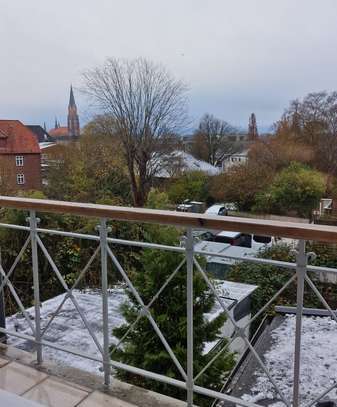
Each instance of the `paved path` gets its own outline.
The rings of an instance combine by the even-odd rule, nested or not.
[[[19,363],[0,358],[0,406],[12,407],[31,407],[36,406],[61,407],[135,407],[135,405],[97,391],[92,391],[91,389],[66,382],[30,367]]]

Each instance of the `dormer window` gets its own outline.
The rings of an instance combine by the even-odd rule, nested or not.
[[[22,156],[16,156],[15,158],[16,162],[16,166],[18,167],[22,167],[24,164],[24,157]]]

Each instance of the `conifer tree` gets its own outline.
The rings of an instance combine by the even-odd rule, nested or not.
[[[255,113],[252,113],[249,119],[248,133],[248,137],[249,141],[256,141],[258,138],[258,132],[256,118]]]
[[[183,266],[150,308],[151,313],[182,366],[186,370],[187,317],[186,310],[186,266]],[[142,317],[117,351],[111,351],[111,358],[128,364],[177,379],[183,380],[178,370],[146,317]],[[194,276],[194,374],[198,373],[215,354],[215,351],[204,354],[205,344],[215,341],[220,338],[220,330],[227,317],[222,313],[212,320],[207,320],[205,314],[210,313],[215,303],[215,297],[208,289],[201,275],[195,269]],[[129,272],[130,277],[146,305],[152,298],[183,259],[182,255],[172,252],[144,249],[140,259],[141,268],[133,271]],[[234,355],[228,351],[223,353],[200,377],[196,384],[216,390],[220,390],[227,373],[232,369],[234,362]],[[117,376],[124,381],[174,397],[186,400],[186,392],[175,387],[128,373],[118,369]],[[146,230],[150,241],[155,241],[169,245],[176,245],[178,240],[178,233],[176,228],[147,226]],[[122,306],[123,314],[126,320],[126,324],[114,329],[113,333],[118,339],[122,338],[130,326],[136,319],[140,308],[133,296],[129,291],[129,303]],[[200,396],[195,396],[196,405],[209,405],[210,400]],[[222,345],[226,344],[227,339],[222,339]]]

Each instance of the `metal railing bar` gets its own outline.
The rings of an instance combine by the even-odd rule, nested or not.
[[[245,341],[247,346],[250,350],[261,367],[267,376],[277,392],[286,406],[290,407],[290,404],[284,396],[282,392],[273,378],[267,368],[258,354],[254,347],[246,336],[242,336],[242,339]]]
[[[202,268],[196,259],[194,259],[197,268],[202,275],[211,291],[212,291],[218,301],[226,313],[228,317],[232,323],[239,337],[243,339],[252,352],[257,361],[261,366],[264,371],[280,396],[283,402],[288,406],[290,405],[285,398],[272,377],[264,364],[254,348],[250,343],[249,339],[246,336],[243,329],[238,326],[230,313],[228,309],[218,294]]]
[[[248,355],[249,349],[245,344],[245,346],[244,350],[237,360],[234,367],[231,371],[230,374],[226,379],[220,390],[221,394],[223,392],[227,385],[231,380],[231,378],[235,375],[242,363]],[[266,315],[261,322],[259,326],[256,331],[255,331],[251,341],[253,345],[258,336],[258,333],[263,326],[267,317]],[[216,406],[218,400],[216,399],[215,399],[210,407],[212,407]]]
[[[246,262],[269,265],[277,267],[284,268],[292,270],[296,270],[296,262],[287,262],[275,260],[256,257],[246,256],[239,256],[227,255],[223,253],[210,252],[208,251],[195,250],[194,253],[200,255],[215,257],[224,258]],[[337,268],[332,268],[321,266],[317,266],[307,265],[307,271],[318,273],[323,272],[337,274]]]
[[[162,292],[174,277],[186,261],[185,258],[182,261],[158,291],[152,299],[145,307],[149,309],[157,299]],[[142,315],[141,310],[140,310],[136,319],[129,328],[112,350],[111,353],[114,353],[128,335],[133,329],[138,322],[144,315]]]
[[[223,253],[212,252],[212,251],[195,250],[194,254],[222,258],[234,260],[243,261],[254,263],[263,264],[280,267],[283,268],[292,269],[296,269],[296,263],[280,261],[256,257],[248,256],[240,256],[230,255]],[[336,271],[337,273],[337,268]]]
[[[35,335],[37,347],[36,346],[37,363],[41,364],[43,360],[42,351],[42,347],[40,343],[41,339],[41,313],[40,306],[41,308],[40,295],[39,268],[38,249],[37,238],[37,234],[36,229],[40,219],[36,217],[36,212],[33,210],[31,210],[27,219],[29,222],[30,232],[31,252],[33,283],[34,308],[35,326]]]
[[[194,378],[193,380],[194,372],[194,322],[193,318],[194,310],[194,286],[193,282],[194,266],[194,255],[193,251],[194,247],[193,236],[193,232],[191,228],[187,228],[185,252],[186,264],[186,314],[187,318],[186,331],[187,335],[186,342],[186,354],[187,376],[186,382],[187,392],[187,407],[193,407],[193,396]]]
[[[161,250],[171,251],[184,253],[185,251],[184,247],[158,244],[157,243],[141,242],[114,238],[108,237],[107,239],[109,243],[132,246],[137,247],[149,248]],[[80,233],[55,230],[40,228],[35,229],[39,233],[62,236],[65,237],[89,240],[99,241],[100,237],[96,235],[86,234]],[[27,231],[31,231],[29,227],[18,225],[0,223],[0,227],[11,229],[15,229]]]
[[[39,237],[37,235],[37,241],[48,261],[54,271],[60,282],[64,288],[75,307],[81,318],[85,326],[97,347],[99,351],[103,354],[103,349],[97,338],[95,334],[92,330],[90,325],[80,307],[76,299],[73,295],[67,284],[65,282],[62,276],[53,260],[50,255],[48,251]]]
[[[330,314],[330,315],[337,323],[337,317],[335,313],[331,308],[327,302],[321,294],[315,285],[310,278],[306,275],[305,278],[305,280],[312,289],[316,295]]]
[[[98,226],[100,239],[100,247],[101,285],[102,312],[103,330],[103,360],[104,382],[104,386],[109,386],[110,382],[110,372],[111,370],[109,362],[110,362],[109,341],[109,315],[108,292],[108,278],[107,245],[107,241],[108,233],[111,229],[107,227],[107,221],[105,218],[101,218]]]
[[[213,285],[210,281],[202,267],[200,265],[198,261],[194,257],[194,263],[204,279],[209,288],[223,309],[226,314],[228,318],[236,329],[238,329],[239,328],[229,310],[216,291],[216,290]]]
[[[69,290],[68,286],[65,282],[58,268],[43,243],[39,236],[37,236],[37,240],[38,244],[49,263],[59,280],[64,289],[68,292]]]
[[[17,230],[30,231],[30,227],[28,226],[19,225],[3,223],[0,223],[0,227]]]
[[[280,261],[268,259],[251,257],[252,256],[236,256],[213,252],[200,250],[194,250],[194,254],[215,257],[233,259],[231,260],[245,261],[253,263],[270,265],[273,266],[290,269],[296,269],[296,263]],[[163,245],[159,244],[126,240],[122,239],[108,238],[109,243],[154,249],[179,252],[184,253],[185,251],[184,247]],[[52,235],[57,235],[66,237],[90,240],[99,241],[99,236],[94,235],[70,232],[40,228],[36,228],[38,233],[44,233]],[[321,266],[317,266],[307,265],[307,271],[318,273],[320,272],[337,274],[337,268],[332,268]],[[0,223],[0,227],[30,231],[30,227]]]
[[[293,407],[299,407],[300,403],[300,386],[301,364],[301,349],[302,327],[302,323],[304,294],[305,276],[306,278],[308,257],[305,251],[306,243],[303,239],[298,242],[298,247],[296,255],[297,268],[296,271],[297,280],[296,297],[296,311],[295,334],[294,359],[293,388],[293,396],[292,403]]]
[[[216,353],[213,357],[202,369],[194,378],[193,380],[196,382],[201,375],[206,371],[221,354],[234,342],[234,340],[238,338],[237,334],[236,336],[235,334],[221,349],[220,351]],[[218,341],[221,342],[221,341],[223,338]]]
[[[243,329],[245,329],[249,326],[273,303],[276,299],[290,284],[292,282],[295,280],[296,280],[296,274],[294,274],[273,296],[254,316],[244,325]]]
[[[107,251],[112,261],[116,267],[123,277],[128,286],[147,317],[153,328],[156,333],[160,339],[171,358],[184,379],[188,379],[186,373],[178,360],[174,354],[171,348],[151,314],[149,310],[145,306],[145,305],[138,292],[135,288],[117,259],[114,255],[109,246],[107,246]]]
[[[7,285],[16,302],[25,318],[34,335],[35,335],[35,329],[26,310],[23,305],[18,295],[17,294],[15,289],[10,281],[7,277],[6,274],[3,269],[2,265],[0,263],[0,273],[2,276],[4,280],[5,284],[5,286]]]
[[[100,244],[96,249],[94,253],[89,260],[85,267],[84,267],[79,275],[73,285],[70,289],[71,293],[74,290],[89,268],[97,255],[99,251],[100,247]],[[64,304],[69,297],[69,293],[65,293],[64,297],[61,302],[52,316],[49,320],[47,324],[43,329],[41,333],[41,338],[42,338],[54,319],[58,315]]]
[[[327,389],[320,394],[320,395],[307,405],[307,407],[312,407],[314,405],[321,399],[325,396],[336,387],[337,387],[337,383],[335,382],[334,384]]]
[[[41,340],[39,344],[48,347],[68,353],[94,361],[102,363],[102,359],[99,358],[95,356],[87,354],[71,348],[58,345],[52,342],[45,340]],[[12,331],[2,328],[0,328],[0,332],[9,335],[28,341],[32,342],[37,345],[39,345],[36,341],[35,337],[17,332]]]
[[[103,218],[133,222],[151,223],[211,230],[225,230],[259,234],[267,236],[272,236],[289,237],[293,239],[315,240],[320,241],[333,242],[337,242],[337,229],[332,226],[285,222],[262,219],[245,218],[192,213],[184,213],[173,211],[94,204],[69,202],[41,199],[24,198],[4,196],[0,196],[0,206],[6,208],[11,208],[23,210],[34,210],[38,212],[64,213],[81,216],[99,218]]]
[[[140,376],[166,383],[182,389],[186,389],[186,383],[182,381],[175,379],[139,368],[124,364],[120,362],[110,361],[111,367],[127,371],[134,374],[140,375]],[[194,386],[194,391],[199,394],[226,401],[245,407],[260,407],[259,405],[231,396],[199,386]],[[69,348],[60,346],[48,341],[42,340],[41,344],[45,346],[91,360],[93,361],[102,363],[101,359],[91,355]],[[14,336],[26,340],[30,341],[35,343],[35,338],[32,336],[26,335],[0,328],[0,332],[5,334]]]
[[[11,267],[6,276],[7,278],[8,280],[15,269],[27,247],[30,242],[30,236],[29,236],[22,247],[19,253],[15,259]],[[2,291],[5,285],[5,281],[1,282],[0,291]]]

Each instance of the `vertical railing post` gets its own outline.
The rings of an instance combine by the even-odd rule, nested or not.
[[[38,253],[38,248],[36,236],[37,236],[37,225],[39,220],[36,216],[36,212],[31,209],[29,219],[32,257],[33,280],[34,298],[35,322],[35,337],[37,353],[37,363],[40,364],[42,363],[42,346],[41,342],[40,309],[40,303],[39,280],[39,276]]]
[[[193,379],[193,259],[194,253],[193,255],[194,246],[192,230],[190,227],[187,231],[186,248],[185,246],[186,254],[187,280],[187,380],[186,384],[187,388],[187,407],[193,407],[193,388],[194,384]]]
[[[6,329],[6,325],[5,306],[4,291],[4,287],[3,287],[0,293],[0,327]],[[6,334],[2,333],[0,335],[0,343],[5,343],[7,338]],[[1,246],[0,249],[0,264],[2,267],[2,255]],[[1,286],[3,282],[3,278],[1,274],[0,279],[0,284]]]
[[[294,369],[293,392],[293,407],[299,407],[300,400],[299,402],[300,372],[300,362],[301,344],[302,322],[303,307],[304,289],[304,283],[306,274],[307,264],[307,258],[305,250],[305,240],[300,240],[298,244],[298,248],[296,256],[296,261],[297,265],[296,269],[297,279],[297,296],[296,319],[295,341],[294,360]]]
[[[104,384],[109,387],[110,384],[110,363],[109,340],[109,333],[108,310],[108,287],[107,264],[107,236],[108,230],[105,218],[101,218],[100,221],[99,231],[100,235],[101,262],[101,279],[102,301],[103,328],[103,358],[104,380]]]

